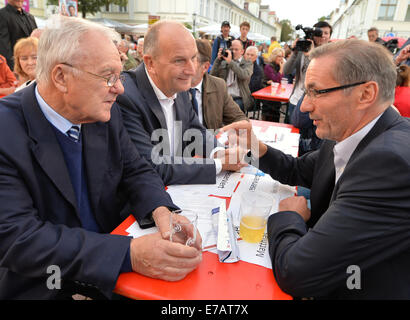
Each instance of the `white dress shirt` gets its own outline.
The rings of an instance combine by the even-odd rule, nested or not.
[[[151,85],[161,106],[165,116],[167,128],[168,128],[168,132],[169,140],[171,144],[170,148],[171,150],[171,156],[174,156],[175,152],[174,130],[175,118],[175,111],[174,100],[177,96],[177,93],[170,98],[166,97],[164,93],[157,87],[151,78],[147,70],[145,70],[146,74]],[[222,170],[222,163],[220,159],[213,159],[215,163],[216,174],[219,174]],[[215,148],[211,153],[211,159],[214,154],[219,148]]]
[[[342,174],[351,156],[355,150],[358,145],[361,141],[373,127],[377,121],[381,116],[380,114],[379,116],[370,122],[365,126],[357,132],[340,142],[335,145],[333,150],[334,154],[335,176],[335,185]]]

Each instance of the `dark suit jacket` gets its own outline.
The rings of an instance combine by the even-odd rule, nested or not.
[[[6,57],[8,65],[10,66],[11,70],[13,70],[14,63],[12,59],[13,55],[13,49],[15,44],[20,38],[24,38],[30,36],[31,32],[38,27],[37,26],[34,17],[29,13],[23,10],[20,17],[18,16],[19,14],[15,8],[8,3],[4,8],[0,9],[0,54]]]
[[[205,126],[210,129],[218,129],[233,122],[248,119],[239,107],[228,93],[226,83],[223,79],[209,75],[210,74],[205,73],[203,78],[202,93],[202,108],[204,123]]]
[[[253,65],[253,72],[250,81],[249,86],[251,93],[255,92],[263,88],[263,82],[264,74],[263,67],[259,66],[256,61],[255,61]]]
[[[100,122],[82,125],[83,152],[91,207],[102,234],[91,232],[81,228],[76,199],[63,154],[58,143],[54,130],[39,108],[33,85],[0,100],[0,286],[0,299],[45,299],[58,297],[64,294],[65,284],[74,283],[80,285],[96,287],[106,296],[110,296],[130,244],[130,237],[108,235],[121,222],[119,214],[129,196],[137,220],[144,217],[161,205],[175,207],[165,191],[162,181],[148,163],[140,157],[123,126],[119,109],[114,106],[111,112],[111,120],[105,123]],[[50,290],[46,287],[47,268],[52,265],[60,266],[64,289]]]
[[[124,124],[128,131],[131,138],[139,152],[143,156],[150,162],[160,175],[166,185],[177,184],[211,184],[216,182],[215,165],[212,159],[196,159],[192,158],[188,148],[191,139],[187,137],[183,139],[184,135],[190,133],[189,129],[194,129],[196,142],[199,142],[200,148],[195,150],[197,155],[207,156],[215,146],[215,139],[200,123],[198,118],[193,109],[187,92],[178,93],[175,103],[175,120],[179,122],[180,126],[176,128],[175,135],[180,135],[178,151],[173,158],[162,146],[170,145],[167,131],[167,127],[164,113],[146,74],[145,65],[141,64],[137,69],[124,73],[125,79],[124,86],[125,90],[124,94],[117,97],[117,102],[122,112]],[[186,156],[182,157],[184,152]]]
[[[389,107],[356,148],[337,183],[334,185],[333,142],[324,141],[321,149],[295,159],[272,149],[260,160],[261,168],[283,183],[294,185],[300,185],[311,188],[312,220],[316,222],[310,231],[300,215],[294,212],[280,212],[270,216],[268,223],[269,247],[274,272],[277,282],[283,290],[296,297],[307,297],[349,299],[410,299],[410,201],[410,151],[408,144],[410,133],[410,122]],[[347,284],[350,274],[347,269],[354,264],[360,268],[360,290],[349,290]]]

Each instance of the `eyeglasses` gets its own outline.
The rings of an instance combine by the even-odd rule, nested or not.
[[[316,98],[318,95],[335,91],[340,90],[341,90],[356,86],[366,83],[368,81],[364,81],[356,83],[345,85],[337,87],[330,88],[326,89],[318,90],[312,88],[306,89],[303,90],[306,96],[307,96],[310,98]]]
[[[72,68],[85,72],[96,77],[101,78],[105,80],[108,87],[113,87],[117,82],[119,79],[123,84],[124,78],[124,76],[123,75],[119,75],[113,74],[108,77],[106,77],[92,73],[88,71],[80,69],[70,64],[66,63],[60,63]]]

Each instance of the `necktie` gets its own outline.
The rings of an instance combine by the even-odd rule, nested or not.
[[[76,142],[78,142],[80,133],[80,130],[78,126],[73,126],[67,131],[67,135],[71,138]]]
[[[196,90],[198,89],[194,88],[190,88],[192,89],[189,89],[190,94],[191,92],[192,99],[192,103],[194,110],[198,116],[198,102],[196,98]]]

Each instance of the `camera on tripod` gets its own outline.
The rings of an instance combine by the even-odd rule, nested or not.
[[[295,29],[297,30],[301,30],[305,33],[305,37],[304,38],[297,41],[294,50],[297,51],[307,52],[309,51],[311,46],[311,41],[310,43],[309,39],[313,41],[313,37],[321,37],[323,33],[321,29],[320,28],[316,28],[304,27],[300,24],[298,25],[297,25]]]

